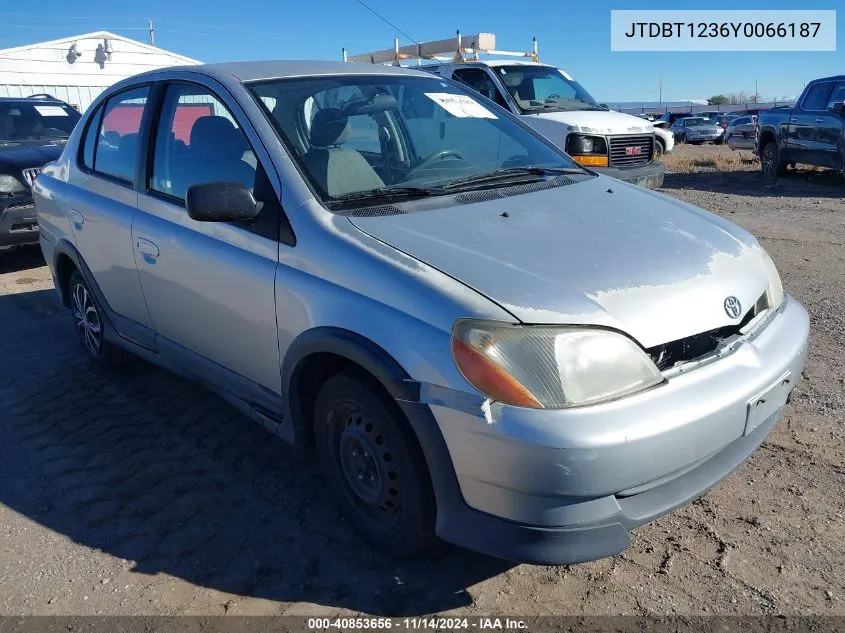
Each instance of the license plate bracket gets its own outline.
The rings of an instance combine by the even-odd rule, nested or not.
[[[791,372],[787,371],[777,380],[764,390],[748,401],[746,422],[743,435],[747,436],[785,405],[794,386],[794,381]]]

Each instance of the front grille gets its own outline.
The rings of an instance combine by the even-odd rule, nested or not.
[[[742,329],[755,317],[769,307],[767,294],[763,293],[753,307],[735,324],[722,327],[652,347],[645,350],[660,371],[668,370],[678,365],[697,360],[716,350],[724,341],[740,334]]]
[[[11,204],[6,207],[6,211],[20,210],[25,209],[34,211],[34,203],[31,201],[25,201],[27,202],[15,203]]]
[[[609,147],[609,162],[610,166],[625,167],[643,165],[651,162],[653,150],[653,135],[648,134],[644,135],[636,135],[614,136],[608,137]]]

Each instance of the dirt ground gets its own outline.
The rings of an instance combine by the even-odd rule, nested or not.
[[[38,250],[29,248],[0,257],[0,614],[355,614],[392,615],[448,613],[472,615],[621,614],[845,614],[845,450],[843,446],[845,307],[845,186],[831,176],[800,172],[776,181],[764,181],[753,162],[728,158],[726,147],[680,147],[670,159],[664,192],[721,214],[755,233],[781,270],[785,288],[806,306],[812,317],[811,353],[795,398],[769,439],[746,465],[703,498],[635,532],[631,548],[615,558],[567,567],[517,566],[458,550],[439,561],[395,562],[367,548],[341,522],[309,456],[295,453],[200,387],[142,363],[122,372],[96,372],[77,345],[69,314],[59,306]]]

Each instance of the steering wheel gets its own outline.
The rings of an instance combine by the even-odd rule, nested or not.
[[[443,160],[449,157],[459,160],[465,161],[466,159],[464,155],[458,150],[451,148],[445,148],[436,151],[424,159],[407,174],[409,176],[436,162]]]

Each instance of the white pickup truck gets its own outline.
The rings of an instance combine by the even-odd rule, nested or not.
[[[626,181],[652,188],[661,187],[664,176],[664,165],[655,159],[656,141],[653,125],[646,120],[602,107],[582,86],[563,70],[550,65],[520,60],[484,60],[424,65],[421,69],[464,83],[518,116],[569,154],[578,162],[598,172]]]

